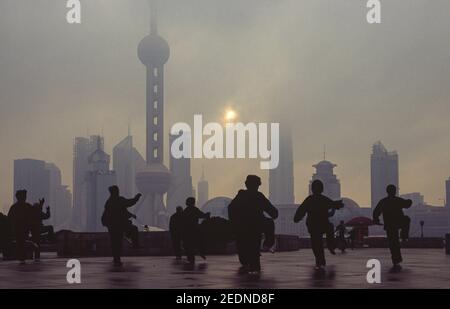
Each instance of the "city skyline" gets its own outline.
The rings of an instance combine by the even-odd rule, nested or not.
[[[421,191],[428,203],[442,205],[450,169],[448,159],[449,140],[445,133],[450,125],[442,118],[448,111],[449,94],[440,85],[449,83],[445,61],[450,53],[450,46],[432,35],[449,24],[438,14],[433,25],[428,25],[417,11],[445,11],[449,4],[440,1],[424,6],[413,0],[413,16],[386,17],[387,22],[375,31],[370,29],[373,41],[394,44],[394,48],[389,54],[373,44],[370,38],[349,51],[354,55],[360,51],[366,55],[368,65],[342,55],[348,50],[332,39],[335,33],[343,35],[347,28],[361,22],[353,19],[333,30],[339,21],[337,17],[319,28],[323,32],[326,45],[332,49],[329,54],[316,46],[319,42],[309,37],[316,25],[306,14],[317,7],[319,23],[330,16],[322,10],[325,2],[296,4],[292,1],[275,4],[265,3],[259,12],[251,12],[249,4],[221,4],[214,11],[206,2],[199,1],[182,16],[187,5],[169,1],[161,6],[160,31],[169,42],[173,51],[168,67],[166,86],[166,133],[171,122],[188,120],[186,109],[192,114],[201,109],[209,120],[220,120],[226,107],[231,105],[235,107],[242,121],[262,121],[277,113],[270,104],[280,101],[277,106],[300,118],[298,123],[289,119],[293,126],[295,196],[298,203],[307,193],[307,184],[313,171],[312,165],[319,161],[323,143],[327,144],[330,161],[339,164],[336,173],[342,182],[342,195],[352,197],[362,206],[370,206],[370,147],[377,140],[383,141],[388,149],[396,149],[400,157],[400,184],[402,193]],[[79,29],[68,28],[51,13],[58,8],[48,1],[38,7],[27,7],[22,0],[15,4],[2,3],[0,13],[4,31],[0,31],[0,38],[8,43],[1,46],[0,68],[11,75],[1,77],[0,102],[1,116],[1,139],[0,171],[6,181],[0,190],[2,200],[11,202],[13,159],[30,158],[53,162],[62,169],[64,183],[72,185],[72,139],[87,132],[104,132],[107,153],[112,154],[112,147],[125,137],[130,117],[137,149],[145,154],[145,124],[143,102],[145,96],[141,64],[136,58],[135,46],[148,30],[148,12],[146,0],[132,5],[111,1],[112,7],[121,12],[117,20],[98,12],[99,8],[95,3],[86,5],[90,12]],[[256,173],[261,175],[264,183],[263,191],[268,192],[267,173],[258,169],[257,161],[191,160],[193,181],[200,179],[202,165],[208,171],[220,169],[217,173],[207,172],[211,196],[232,196],[242,187],[245,174]],[[253,48],[243,42],[250,37],[257,47],[269,40],[275,47],[250,61],[248,56],[239,60],[246,52],[251,53]],[[330,78],[318,77],[318,71],[305,63],[312,58],[322,71],[328,62],[342,61],[352,69],[339,65],[334,67]],[[36,51],[26,59],[18,58],[7,45],[22,47],[17,53],[23,56],[31,38],[48,30],[36,44]],[[272,82],[256,77],[271,71],[258,65],[274,57],[280,60],[281,69],[273,74]],[[376,127],[371,119],[357,135],[349,128],[361,122],[364,116],[372,118],[385,116],[383,125]],[[31,13],[31,9],[50,11],[50,18],[44,25]],[[381,62],[390,59],[397,81],[391,81],[384,67],[377,69]],[[415,44],[408,36],[419,28],[431,35]],[[297,26],[299,46],[285,45],[293,26]],[[349,73],[354,69],[364,79],[353,88],[330,80],[342,80],[354,85],[357,80]],[[288,18],[284,23],[279,16],[297,8],[299,24]],[[387,35],[392,28],[415,20],[419,20],[412,29],[402,28],[392,35]],[[227,179],[221,179],[224,171],[237,166],[236,175]],[[411,90],[415,84],[427,79],[421,95]],[[418,79],[409,76],[425,65],[430,65]],[[16,23],[24,23],[29,34],[16,29],[14,18],[21,17]],[[417,47],[410,59],[402,52],[412,44]],[[194,67],[202,67],[192,82],[186,72],[192,72]],[[307,128],[317,122],[324,127],[311,134]],[[394,4],[387,4],[393,15],[404,9]],[[242,10],[234,25],[229,26],[229,17]],[[271,30],[264,24],[271,17],[278,23]],[[290,90],[288,96],[282,94],[293,82],[300,92]],[[46,78],[35,79],[44,67],[49,69]],[[237,86],[233,81],[239,68],[243,77]],[[69,61],[71,57],[80,60],[80,71]],[[214,57],[220,52],[224,64],[214,64]],[[348,35],[360,39],[363,34],[353,29]],[[118,48],[117,54],[104,54],[112,45]],[[211,89],[192,90],[207,81]],[[341,5],[336,5],[336,16],[346,14]],[[12,86],[16,77],[25,79],[21,85]],[[58,43],[44,44],[53,36],[57,35]],[[211,27],[207,31],[199,26],[207,21]],[[403,123],[411,121],[404,129],[399,126],[397,119]],[[98,29],[94,30],[93,14],[98,20]],[[413,58],[419,65],[407,69]],[[22,119],[26,126],[15,123],[13,119]],[[404,38],[402,42],[393,42],[400,34]],[[432,52],[424,47],[440,46]],[[330,111],[339,121],[325,115]],[[329,92],[328,96],[318,95],[318,91]],[[55,59],[45,57],[50,50]],[[308,55],[318,50],[317,58]],[[50,67],[54,59],[58,68]],[[292,76],[299,73],[303,76],[299,79]],[[388,38],[381,41],[380,34]],[[203,18],[197,24],[195,18]],[[60,26],[61,30],[49,30]],[[341,105],[337,111],[335,102]]]

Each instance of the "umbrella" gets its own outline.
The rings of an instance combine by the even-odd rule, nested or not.
[[[366,217],[356,217],[352,219],[345,224],[347,226],[353,226],[351,227],[358,226],[368,226],[375,225],[371,219]]]

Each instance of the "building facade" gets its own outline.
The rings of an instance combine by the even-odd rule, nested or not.
[[[399,191],[399,165],[397,152],[393,151],[388,151],[381,142],[377,142],[372,146],[371,163],[371,205],[373,209],[382,198],[386,197],[386,187],[391,184],[395,185]]]

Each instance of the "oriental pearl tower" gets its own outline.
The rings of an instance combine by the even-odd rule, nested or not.
[[[156,5],[154,0],[150,0],[150,34],[143,38],[138,47],[138,56],[140,60],[146,67],[146,159],[147,165],[145,169],[137,172],[136,177],[136,183],[138,188],[144,196],[144,200],[140,206],[141,210],[139,217],[151,226],[162,228],[167,228],[167,214],[163,199],[170,186],[170,171],[163,165],[164,151],[164,65],[168,61],[170,54],[170,49],[168,43],[162,37],[158,35]]]

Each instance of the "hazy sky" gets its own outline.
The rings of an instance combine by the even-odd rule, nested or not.
[[[166,67],[166,133],[174,121],[192,121],[193,113],[202,113],[207,122],[219,120],[228,105],[236,107],[242,121],[266,121],[280,117],[292,123],[295,154],[295,197],[300,202],[307,192],[307,184],[313,172],[312,165],[322,159],[323,143],[327,148],[327,158],[338,165],[335,171],[341,181],[343,194],[368,207],[370,198],[370,153],[372,144],[379,139],[391,150],[397,150],[400,158],[400,188],[402,193],[420,191],[431,204],[443,204],[444,182],[450,175],[450,17],[450,0],[400,0],[382,1],[382,25],[367,25],[365,0],[166,0],[160,2],[159,31],[171,45],[171,56]],[[145,71],[136,54],[137,44],[149,32],[149,12],[146,0],[83,0],[82,25],[68,25],[65,20],[65,0],[0,0],[0,173],[3,180],[0,185],[1,205],[11,202],[13,158],[34,158],[56,163],[62,170],[64,183],[72,185],[72,144],[74,136],[104,132],[107,152],[126,135],[129,119],[138,148],[143,154],[145,143]],[[268,173],[258,170],[259,161],[215,161],[197,160],[192,162],[193,179],[196,184],[204,164],[212,196],[234,194],[241,186],[246,173],[258,173],[266,179]],[[267,191],[267,181],[262,188]]]

